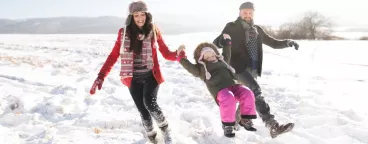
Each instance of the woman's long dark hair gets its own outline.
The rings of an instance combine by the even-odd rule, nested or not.
[[[146,39],[150,33],[152,29],[152,16],[150,13],[146,12],[146,18],[145,23],[141,31],[137,25],[136,26],[133,15],[131,15],[130,22],[130,23],[127,27],[127,33],[129,37],[130,41],[130,47],[129,52],[134,51],[135,54],[140,54],[142,50],[142,40],[138,40],[138,34],[144,34]]]

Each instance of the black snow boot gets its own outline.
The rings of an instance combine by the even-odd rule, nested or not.
[[[157,144],[158,142],[156,138],[157,132],[155,130],[151,130],[153,131],[147,132],[147,136],[149,140],[149,142],[153,144]]]
[[[166,125],[165,125],[161,127],[160,128],[164,138],[165,144],[174,144],[174,142],[172,138],[172,132],[169,126],[168,125],[167,123]]]
[[[242,119],[239,121],[239,125],[243,127],[248,131],[257,131],[257,129],[253,127],[253,123],[252,120],[248,119]]]
[[[146,134],[150,143],[155,144],[157,143],[156,137],[157,133],[152,124],[152,120],[150,119],[148,120],[144,120],[143,119],[142,124],[146,132]]]
[[[229,138],[235,137],[235,133],[233,132],[234,130],[234,126],[230,126],[222,125],[222,127],[224,131],[224,135]]]
[[[288,123],[284,125],[279,125],[279,123],[275,120],[271,119],[273,120],[266,121],[266,128],[267,126],[270,130],[270,134],[272,138],[276,138],[277,136],[281,134],[286,133],[292,130],[294,126],[294,123]]]

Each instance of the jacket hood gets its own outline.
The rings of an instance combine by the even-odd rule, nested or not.
[[[207,42],[202,42],[204,43],[200,43],[196,48],[193,55],[194,56],[194,60],[195,60],[197,64],[198,62],[198,58],[199,60],[202,49],[206,47],[210,47],[211,48],[215,51],[216,55],[220,55],[219,51],[217,50],[218,48],[217,46],[211,43]]]

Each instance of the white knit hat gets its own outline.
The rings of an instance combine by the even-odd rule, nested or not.
[[[202,61],[203,57],[206,52],[213,52],[219,60],[226,64],[227,68],[233,73],[235,73],[235,69],[233,68],[225,62],[222,55],[217,55],[215,51],[210,47],[204,47],[201,51],[199,59],[197,60],[198,62],[199,63],[205,66],[204,67],[204,68],[206,72],[206,80],[209,80],[211,78],[211,74],[207,71],[206,64]]]

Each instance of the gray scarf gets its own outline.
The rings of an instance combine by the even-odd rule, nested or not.
[[[257,37],[259,33],[258,32],[255,26],[254,25],[253,21],[249,23],[245,22],[244,20],[240,20],[240,21],[245,32],[245,41],[246,45],[248,43],[250,34],[251,34],[256,37]]]

